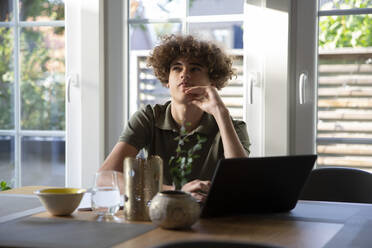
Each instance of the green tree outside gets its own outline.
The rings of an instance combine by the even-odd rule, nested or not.
[[[12,29],[4,27],[0,28],[0,91],[0,129],[14,129],[13,110],[13,91],[14,73],[12,67],[13,56]]]
[[[21,125],[23,129],[40,130],[65,130],[65,94],[64,71],[48,71],[47,64],[52,60],[61,64],[64,69],[64,58],[61,59],[51,58],[50,53],[50,49],[46,47],[44,34],[48,32],[53,34],[54,28],[47,29],[43,32],[39,32],[38,29],[24,28],[21,37],[21,98],[22,102],[21,115]]]
[[[367,15],[353,15],[320,17],[319,22],[319,47],[321,48],[330,49],[348,47],[368,47],[372,46],[372,14]],[[338,9],[363,8],[371,7],[372,3],[372,0],[334,0],[326,4],[332,5]]]

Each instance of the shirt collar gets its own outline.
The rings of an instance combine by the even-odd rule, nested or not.
[[[178,130],[178,125],[173,118],[171,114],[171,102],[169,101],[162,105],[165,107],[160,110],[156,116],[155,114],[155,126],[163,130]]]
[[[163,110],[159,114],[155,116],[156,120],[155,121],[155,126],[163,130],[171,130],[175,132],[178,132],[179,127],[178,125],[173,118],[171,112],[171,103],[169,100],[164,106]],[[209,134],[217,131],[218,127],[216,122],[213,116],[209,114],[204,112],[200,121],[200,123],[198,127],[192,131],[191,131],[189,135],[193,135],[194,133]]]

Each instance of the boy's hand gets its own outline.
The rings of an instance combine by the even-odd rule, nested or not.
[[[185,91],[185,94],[189,96],[190,102],[190,103],[195,105],[204,111],[214,116],[220,111],[226,109],[226,107],[219,95],[215,87],[211,86],[197,86],[189,88]]]
[[[205,202],[206,198],[210,188],[211,182],[209,181],[202,181],[197,179],[187,183],[183,186],[181,190],[187,192],[188,192],[199,202]]]

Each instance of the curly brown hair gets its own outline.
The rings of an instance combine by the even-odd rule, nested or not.
[[[147,65],[153,68],[156,77],[164,84],[168,83],[171,62],[180,57],[189,58],[197,58],[201,63],[207,67],[209,78],[216,88],[220,89],[227,85],[227,81],[232,78],[235,73],[232,67],[232,58],[225,53],[222,49],[212,42],[199,40],[190,35],[182,36],[184,35],[171,35],[162,37],[162,42],[154,48],[147,60]]]

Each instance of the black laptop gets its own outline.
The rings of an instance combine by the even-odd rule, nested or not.
[[[201,218],[229,215],[257,213],[267,213],[284,212],[289,211],[295,207],[304,185],[308,178],[318,155],[295,155],[291,156],[263,157],[251,158],[220,159],[217,168],[213,177],[211,187],[201,213]]]

